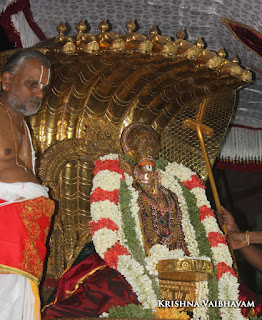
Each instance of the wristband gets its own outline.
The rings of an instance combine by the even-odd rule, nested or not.
[[[246,237],[246,246],[247,248],[250,244],[250,237],[248,229],[245,233]]]

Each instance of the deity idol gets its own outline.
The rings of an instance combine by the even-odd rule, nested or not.
[[[129,175],[133,177],[133,187],[138,191],[139,216],[143,237],[143,241],[144,249],[147,255],[150,248],[156,244],[161,244],[172,250],[175,249],[181,249],[188,255],[187,247],[184,240],[184,236],[181,223],[181,211],[177,197],[177,195],[161,185],[161,179],[159,171],[155,170],[155,160],[159,150],[159,138],[156,132],[149,126],[139,123],[134,123],[126,128],[123,132],[121,139],[121,143],[124,153],[132,159],[134,166],[129,165],[122,160],[120,164]]]
[[[216,276],[196,283],[195,292],[195,299],[199,301],[198,307],[193,310],[193,319],[244,319],[238,306],[231,308],[209,308],[202,304],[202,300],[238,300],[238,281],[232,266],[232,259],[225,238],[218,225],[214,214],[206,198],[204,185],[194,172],[180,164],[163,161],[156,161],[159,149],[159,139],[157,133],[148,125],[141,123],[133,123],[124,129],[121,138],[121,143],[125,156],[110,154],[101,157],[95,162],[93,184],[90,199],[90,209],[92,220],[90,224],[92,241],[87,244],[71,266],[65,272],[61,278],[57,290],[50,303],[43,309],[43,319],[59,317],[88,316],[113,316],[129,316],[136,317],[143,312],[143,317],[153,317],[153,313],[162,299],[158,276],[157,265],[163,261],[186,261],[193,260],[214,264]],[[170,296],[168,300],[175,300],[176,296]],[[185,316],[180,319],[189,319]]]

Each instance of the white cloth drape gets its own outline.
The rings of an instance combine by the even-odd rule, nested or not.
[[[35,319],[35,299],[29,279],[20,275],[16,274],[0,274],[0,320],[40,320],[40,307],[38,317]]]
[[[252,160],[253,161],[262,161],[262,130],[260,129],[252,128],[232,127],[228,133],[226,138],[223,143],[218,154],[218,158],[225,160],[234,161],[239,161],[239,162]]]
[[[48,188],[39,184],[38,184],[31,182],[20,182],[8,183],[0,182],[0,199],[3,200],[8,201],[0,204],[0,206],[5,205],[7,205],[15,201],[21,197],[24,198],[20,201],[26,201],[24,200],[32,199],[43,196],[47,198],[49,197],[48,194]]]

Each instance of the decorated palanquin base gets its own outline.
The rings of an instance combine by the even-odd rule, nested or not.
[[[205,188],[202,182],[194,172],[179,163],[160,163],[161,168],[157,169],[161,177],[161,185],[177,195],[182,214],[181,221],[185,239],[189,253],[187,257],[181,249],[169,250],[165,245],[156,244],[150,250],[150,255],[146,256],[143,247],[143,241],[138,214],[138,193],[133,186],[133,178],[122,170],[119,156],[115,154],[109,154],[95,161],[93,185],[90,201],[92,205],[90,209],[92,218],[91,226],[92,230],[92,239],[97,252],[111,267],[116,269],[122,274],[132,287],[144,309],[150,309],[154,312],[161,298],[158,275],[156,268],[158,261],[169,259],[197,259],[210,261],[214,264],[215,276],[206,281],[196,282],[195,296],[200,306],[193,309],[192,319],[245,319],[238,307],[209,308],[204,306],[202,301],[239,301],[239,285],[237,277],[232,266],[233,262],[225,238],[218,225],[213,211],[205,195]],[[181,314],[181,319],[188,319]],[[106,318],[109,314],[103,314]]]

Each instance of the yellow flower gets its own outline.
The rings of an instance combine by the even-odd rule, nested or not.
[[[182,320],[186,320],[190,319],[190,317],[186,312],[182,311],[185,308],[168,307],[164,307],[166,308],[160,307],[162,308],[155,308],[155,314],[154,312],[156,318],[161,319],[169,319]]]

